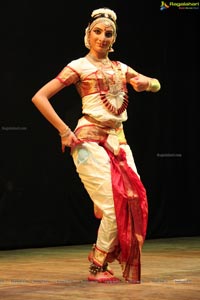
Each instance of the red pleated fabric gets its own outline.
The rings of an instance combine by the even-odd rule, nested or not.
[[[118,230],[119,250],[117,258],[122,266],[123,276],[126,280],[135,283],[140,283],[141,277],[141,258],[140,260],[141,249],[145,239],[148,219],[148,207],[146,191],[139,177],[129,166],[126,159],[126,153],[122,148],[117,156],[115,155],[108,149],[104,146],[110,158],[111,162],[112,184],[115,207],[117,224]]]

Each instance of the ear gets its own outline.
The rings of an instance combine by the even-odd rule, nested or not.
[[[113,38],[113,43],[111,44],[114,44],[116,40],[117,36],[117,34],[115,34]]]

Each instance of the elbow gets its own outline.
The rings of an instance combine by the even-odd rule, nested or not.
[[[39,103],[40,99],[39,95],[36,93],[31,99],[32,103],[35,105],[37,105]]]
[[[36,96],[34,95],[31,99],[31,100],[35,105],[36,100]]]
[[[35,97],[33,96],[31,100],[34,104],[35,101]]]

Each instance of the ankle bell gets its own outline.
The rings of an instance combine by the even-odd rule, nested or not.
[[[94,275],[95,275],[99,272],[105,272],[107,269],[108,264],[106,263],[105,265],[101,266],[95,265],[97,264],[92,263],[89,268],[89,272]]]

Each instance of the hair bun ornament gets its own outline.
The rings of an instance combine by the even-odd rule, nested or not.
[[[105,8],[100,8],[92,11],[91,17],[96,19],[97,17],[98,19],[98,14],[100,18],[103,14],[105,16],[103,17],[109,18],[115,23],[116,23],[117,17],[116,13],[112,10],[108,8],[104,7]]]

